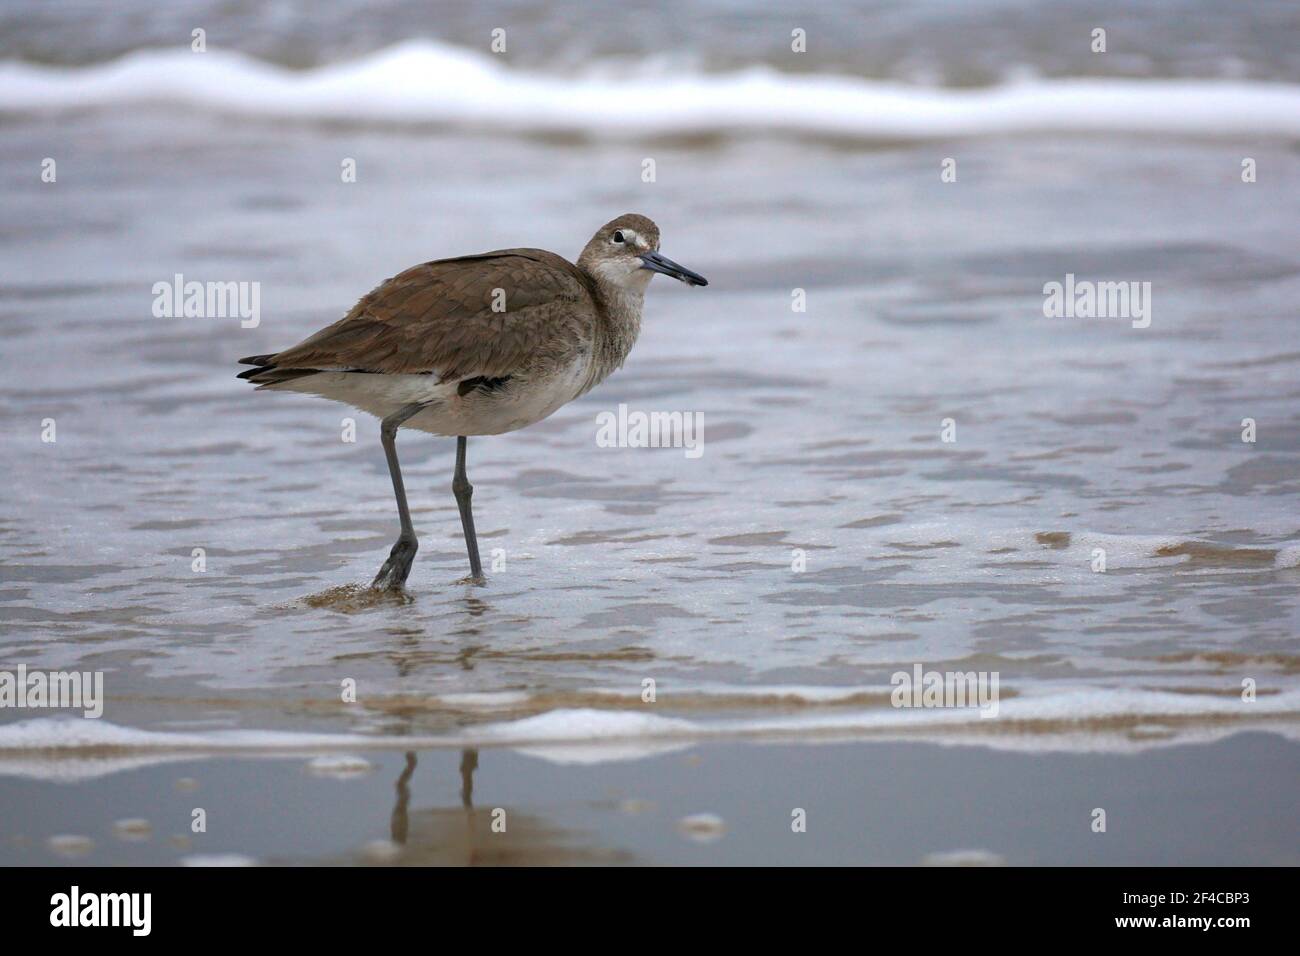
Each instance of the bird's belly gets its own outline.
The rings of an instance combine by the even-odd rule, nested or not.
[[[460,396],[457,382],[439,382],[434,375],[345,372],[323,372],[268,386],[276,390],[305,392],[340,402],[382,419],[416,403],[426,407],[400,426],[442,435],[491,435],[512,431],[540,421],[580,394],[586,383],[589,371],[587,356],[581,356],[566,365],[512,376],[497,389],[476,389]]]
[[[516,430],[544,419],[580,394],[587,380],[588,364],[584,356],[564,366],[541,373],[513,376],[499,388],[474,390],[463,396],[455,394],[448,399],[433,402],[423,411],[412,417],[405,426],[441,435],[494,435]]]
[[[411,374],[386,374],[355,372],[334,372],[326,371],[267,386],[275,390],[308,393],[346,404],[382,419],[410,405],[442,402],[455,395],[455,384],[439,383],[433,375]]]

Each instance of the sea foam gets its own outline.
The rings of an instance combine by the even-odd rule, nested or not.
[[[12,61],[0,64],[0,112],[42,112],[156,103],[257,117],[328,121],[452,124],[494,129],[607,136],[716,134],[759,130],[871,140],[903,140],[1041,132],[1300,137],[1300,85],[1226,80],[1032,79],[986,88],[939,88],[831,74],[787,74],[763,65],[725,73],[632,69],[612,73],[597,66],[579,74],[563,75],[516,69],[486,54],[426,40],[401,43],[356,60],[294,71],[230,51],[141,50],[109,63],[70,69]]]

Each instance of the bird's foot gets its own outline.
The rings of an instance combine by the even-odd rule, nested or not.
[[[485,576],[481,573],[476,575],[471,573],[471,574],[455,582],[457,585],[469,585],[486,586],[487,580]]]
[[[371,589],[398,591],[402,590],[409,573],[418,548],[418,543],[414,537],[400,537],[392,548],[389,556],[371,584]]]

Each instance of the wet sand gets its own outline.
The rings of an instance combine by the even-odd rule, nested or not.
[[[1022,753],[928,743],[868,742],[815,745],[708,743],[636,760],[582,764],[580,753],[535,755],[497,748],[370,753],[350,761],[306,757],[190,759],[127,770],[79,783],[4,779],[7,805],[26,808],[0,822],[0,865],[131,864],[545,865],[556,864],[1300,865],[1293,797],[1300,770],[1300,745],[1266,733],[1244,733],[1211,744],[1169,747],[1137,754]],[[194,807],[206,809],[207,833],[190,832]],[[1093,808],[1106,810],[1106,833],[1092,833]],[[795,809],[806,810],[806,832],[792,831]]]

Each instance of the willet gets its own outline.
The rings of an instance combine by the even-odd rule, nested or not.
[[[394,488],[402,531],[371,587],[401,589],[418,549],[394,443],[399,426],[458,438],[453,490],[459,509],[473,582],[483,581],[471,507],[472,487],[466,473],[467,436],[502,434],[538,422],[595,386],[623,364],[639,333],[644,293],[654,272],[694,285],[707,286],[706,279],[659,254],[659,228],[647,217],[627,213],[600,227],[574,263],[540,249],[511,249],[422,263],[392,277],[363,297],[345,317],[287,350],[238,360],[254,367],[238,375],[264,388],[306,392],[350,405],[381,419],[381,438]]]

